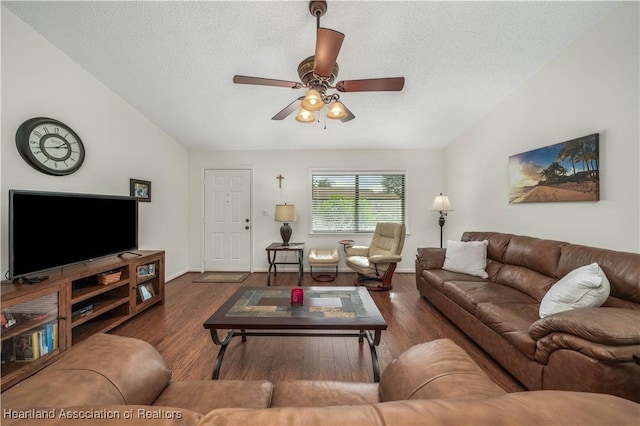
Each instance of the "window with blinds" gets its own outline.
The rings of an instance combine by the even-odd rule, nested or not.
[[[374,232],[377,222],[386,222],[405,223],[405,174],[396,172],[391,173],[377,172],[350,173],[346,172],[312,172],[312,233],[345,233]]]

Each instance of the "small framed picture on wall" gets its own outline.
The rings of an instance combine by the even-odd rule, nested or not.
[[[151,182],[149,181],[134,179],[130,179],[130,195],[138,198],[140,202],[151,202]]]

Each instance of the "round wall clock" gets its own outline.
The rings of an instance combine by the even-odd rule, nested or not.
[[[55,119],[42,117],[37,117],[28,120],[21,124],[16,133],[16,146],[23,159],[36,170],[51,175],[59,176],[68,175],[77,171],[81,166],[85,157],[85,149],[80,137],[67,125]]]

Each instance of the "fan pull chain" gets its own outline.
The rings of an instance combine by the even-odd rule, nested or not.
[[[326,103],[325,106],[323,109],[324,125],[324,130],[328,129],[327,128],[326,126],[327,120],[326,107]]]

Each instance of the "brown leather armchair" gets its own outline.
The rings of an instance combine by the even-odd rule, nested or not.
[[[392,277],[398,262],[402,260],[401,255],[405,238],[406,229],[404,224],[394,223],[377,223],[375,231],[370,246],[353,246],[346,248],[346,265],[357,273],[355,284],[365,286],[370,290],[388,290],[392,288]],[[367,281],[382,282],[378,284],[367,283]]]

